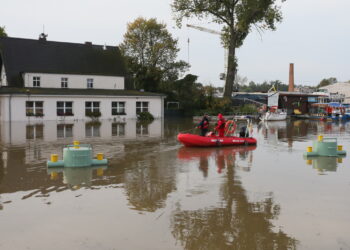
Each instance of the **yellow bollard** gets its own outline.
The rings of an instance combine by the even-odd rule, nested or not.
[[[323,141],[323,135],[319,135],[318,137],[318,141],[321,142]]]
[[[342,145],[338,145],[337,147],[338,151],[342,151],[343,150],[343,146]]]
[[[51,172],[50,177],[51,180],[56,180],[58,176],[58,173],[56,172]]]
[[[97,171],[97,176],[103,176],[104,170],[103,168],[98,168]]]
[[[57,162],[58,160],[58,155],[56,154],[51,154],[51,162]]]
[[[342,163],[343,161],[343,159],[342,158],[338,158],[337,161],[338,163]]]
[[[104,156],[104,154],[102,153],[97,153],[97,160],[103,160]]]
[[[306,161],[307,165],[312,165],[312,159],[311,161],[310,159]]]
[[[75,149],[76,147],[76,149],[80,147],[79,144],[80,146],[80,142],[79,141],[74,141],[73,143]]]
[[[313,148],[310,146],[308,147],[307,148],[307,152],[312,152]]]

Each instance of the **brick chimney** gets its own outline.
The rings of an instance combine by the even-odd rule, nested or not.
[[[294,64],[292,63],[290,63],[289,72],[289,81],[288,92],[294,92]]]

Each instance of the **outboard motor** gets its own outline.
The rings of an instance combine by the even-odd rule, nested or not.
[[[240,128],[240,132],[239,133],[240,137],[249,137],[249,132],[247,126],[244,126]]]

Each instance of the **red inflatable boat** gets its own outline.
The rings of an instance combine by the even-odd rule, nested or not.
[[[211,136],[202,136],[191,134],[183,134],[179,133],[177,138],[181,143],[188,147],[215,147],[224,146],[245,145],[255,145],[257,142],[255,138],[249,137],[241,137],[229,136],[225,137]]]

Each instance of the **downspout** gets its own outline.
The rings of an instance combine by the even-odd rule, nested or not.
[[[12,123],[11,125],[12,117],[12,106],[11,108],[12,100],[12,94],[10,94],[9,97],[9,135],[10,143],[12,143]]]

